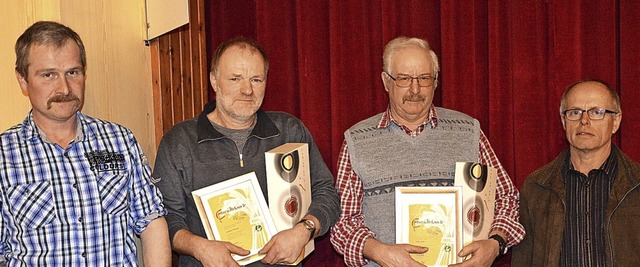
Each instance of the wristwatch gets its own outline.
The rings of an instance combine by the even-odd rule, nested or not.
[[[507,249],[506,245],[507,245],[505,240],[499,235],[497,234],[495,234],[491,236],[487,239],[492,239],[496,240],[499,244],[499,253],[498,257],[503,255],[506,253]]]
[[[310,235],[309,240],[313,239],[315,233],[316,227],[315,222],[314,224],[313,220],[307,219],[303,219],[298,223],[302,223],[305,228],[310,232]]]

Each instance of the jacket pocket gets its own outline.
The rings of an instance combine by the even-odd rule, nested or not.
[[[25,228],[38,228],[52,223],[56,219],[55,207],[55,203],[49,182],[41,182],[39,183],[22,184],[10,187],[7,191],[10,204],[16,223]]]

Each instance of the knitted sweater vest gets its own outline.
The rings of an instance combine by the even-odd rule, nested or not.
[[[386,128],[376,128],[383,114],[378,114],[355,125],[345,132],[345,136],[353,170],[361,179],[363,184],[364,196],[362,204],[362,212],[365,217],[365,224],[376,234],[376,238],[382,242],[389,244],[395,244],[395,186],[452,186],[455,173],[455,163],[459,161],[466,161],[477,162],[479,158],[479,146],[480,126],[477,120],[465,114],[455,111],[442,108],[436,108],[438,116],[438,127],[432,128],[428,125],[422,133],[415,137],[408,136],[400,127],[393,123]]]

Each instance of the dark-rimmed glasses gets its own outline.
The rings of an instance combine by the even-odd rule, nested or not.
[[[607,113],[612,114],[618,114],[618,112],[601,108],[592,108],[588,110],[576,109],[570,109],[566,110],[561,114],[568,120],[572,121],[576,121],[581,119],[584,112],[586,112],[588,116],[591,120],[600,120],[604,119],[604,118]]]

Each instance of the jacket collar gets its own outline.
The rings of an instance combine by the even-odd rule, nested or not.
[[[615,180],[611,189],[610,198],[613,200],[615,200],[614,203],[618,203],[625,197],[627,193],[640,185],[640,165],[635,162],[627,156],[622,153],[616,145],[612,145],[612,153],[617,153],[618,167],[616,180]]]
[[[548,188],[554,192],[563,200],[565,195],[564,188],[564,175],[563,171],[568,170],[568,166],[565,168],[566,163],[569,156],[569,149],[567,148],[555,159],[549,164],[551,164],[546,176],[542,176],[536,183],[543,187]]]
[[[625,197],[627,193],[640,185],[640,165],[622,153],[616,145],[612,143],[612,148],[611,153],[616,153],[617,159],[617,174],[613,183],[610,194],[611,201],[609,205],[618,203]],[[539,185],[555,192],[560,198],[564,199],[565,194],[563,178],[564,174],[563,172],[569,169],[568,163],[569,149],[567,148],[552,162],[550,168],[547,173],[550,174],[540,178],[536,183]]]
[[[216,107],[216,102],[211,100],[204,108],[202,113],[198,116],[197,123],[197,129],[198,143],[207,140],[216,140],[226,137],[215,129],[207,117],[208,114],[214,111]],[[280,132],[273,122],[263,110],[257,110],[257,122],[249,136],[255,136],[262,139],[278,135]]]

